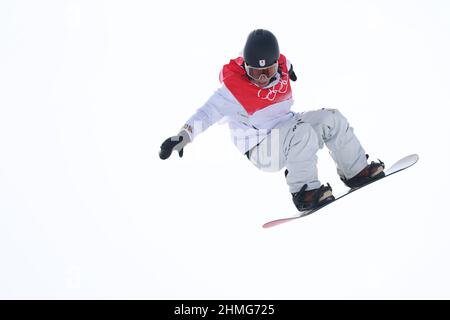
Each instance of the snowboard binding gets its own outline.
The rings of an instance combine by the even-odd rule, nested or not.
[[[349,179],[346,179],[342,176],[341,179],[348,187],[352,188],[358,188],[381,178],[385,177],[384,169],[386,165],[382,161],[378,159],[378,163],[373,161],[355,176]],[[368,158],[368,155],[365,156]]]
[[[327,186],[323,185],[317,189],[310,190],[306,191],[308,185],[306,184],[302,187],[300,191],[292,194],[294,204],[299,211],[306,211],[318,208],[330,202],[335,200],[335,198],[332,194],[332,190],[331,186],[327,182]]]

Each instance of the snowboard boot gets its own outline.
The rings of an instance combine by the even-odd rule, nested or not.
[[[373,161],[355,176],[350,179],[346,179],[342,176],[341,179],[348,187],[353,188],[358,188],[385,176],[384,170],[385,166],[383,162],[378,159],[379,162],[373,162]],[[368,158],[368,155],[365,156]]]
[[[305,211],[318,208],[336,199],[332,194],[332,190],[331,186],[327,183],[327,187],[323,185],[317,189],[305,191],[307,187],[307,184],[304,185],[300,191],[296,193],[292,193],[293,201],[296,207],[300,211]]]

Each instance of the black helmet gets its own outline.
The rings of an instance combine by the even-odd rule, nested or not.
[[[247,65],[259,68],[272,65],[278,61],[280,54],[278,43],[277,39],[270,31],[262,29],[258,29],[251,32],[248,37],[244,49],[244,59]]]

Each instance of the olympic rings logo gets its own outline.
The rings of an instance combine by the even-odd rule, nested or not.
[[[280,80],[278,84],[272,88],[267,89],[269,90],[264,89],[260,89],[258,92],[258,98],[260,98],[264,100],[274,101],[278,93],[282,94],[286,93],[288,89],[288,85],[287,74],[283,74],[283,76]],[[267,93],[264,97],[263,92],[267,91]]]

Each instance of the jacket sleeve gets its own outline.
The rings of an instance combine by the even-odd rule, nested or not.
[[[182,130],[186,130],[192,142],[196,136],[203,132],[212,125],[222,119],[224,115],[223,114],[222,109],[226,101],[220,93],[220,88],[207,100],[205,104],[196,111],[187,121],[182,128]]]

